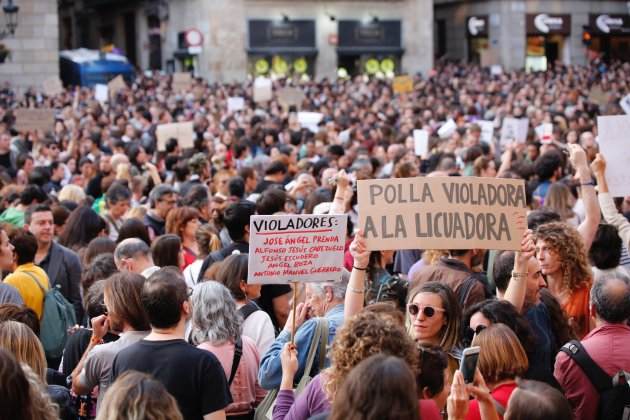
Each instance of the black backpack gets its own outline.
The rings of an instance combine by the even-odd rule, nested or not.
[[[367,305],[380,302],[393,302],[398,308],[404,312],[406,311],[406,301],[409,282],[398,274],[394,275],[388,273],[370,282],[367,290],[366,301]]]
[[[461,285],[457,290],[456,296],[461,308],[465,309],[468,307],[464,304],[466,303],[473,288],[478,282],[483,286],[484,290],[485,298],[488,299],[492,297],[492,293],[490,292],[487,284],[479,273],[473,273],[466,277],[463,281]]]
[[[242,316],[243,320],[243,322],[251,315],[255,312],[256,312],[262,309],[253,301],[248,301],[248,303],[238,309],[238,313]]]
[[[561,348],[561,351],[565,353],[579,365],[599,394],[600,399],[599,401],[597,419],[602,420],[630,420],[630,373],[623,371],[619,371],[612,377],[607,374],[602,368],[598,366],[588,354],[580,342],[576,340],[572,340]]]

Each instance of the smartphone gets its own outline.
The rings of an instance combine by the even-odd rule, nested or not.
[[[465,383],[472,383],[474,380],[475,373],[477,366],[480,351],[480,347],[470,347],[463,350],[462,357],[460,364],[460,370],[462,373]]]

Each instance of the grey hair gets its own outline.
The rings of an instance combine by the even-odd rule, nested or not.
[[[192,322],[193,326],[192,331],[192,342],[197,345],[208,341],[216,345],[231,341],[234,343],[241,334],[242,318],[238,312],[236,307],[236,303],[227,287],[220,283],[215,281],[206,281],[198,284],[195,288],[192,297],[193,313]]]
[[[326,287],[330,287],[332,291],[334,298],[338,299],[343,300],[345,297],[347,286],[349,279],[350,273],[344,268],[342,271],[342,277],[340,281],[336,282],[310,283],[307,283],[313,292],[319,295],[324,295]]]
[[[118,262],[124,258],[132,258],[140,254],[146,257],[151,255],[151,251],[148,245],[142,240],[138,238],[128,238],[119,243],[116,247],[114,251],[114,257],[116,262]]]
[[[630,318],[630,277],[626,274],[620,271],[616,271],[608,273],[602,274],[593,283],[590,294],[590,300],[595,309],[597,316],[603,320],[610,323],[622,323]],[[612,282],[620,282],[625,286],[625,290],[621,290]]]
[[[149,200],[152,206],[155,207],[156,202],[166,195],[177,194],[174,188],[167,184],[160,184],[152,189],[149,196]]]

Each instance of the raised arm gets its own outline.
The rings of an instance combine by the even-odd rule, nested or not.
[[[521,312],[524,305],[527,287],[528,275],[527,266],[529,259],[533,257],[535,253],[535,246],[533,234],[531,230],[526,230],[521,241],[521,250],[515,253],[515,257],[514,266],[510,280],[502,299],[511,303],[516,307],[517,311]]]
[[[601,219],[601,215],[598,201],[591,175],[591,171],[588,165],[585,152],[578,144],[569,144],[570,159],[572,164],[576,171],[576,176],[580,184],[581,195],[584,203],[586,216],[584,221],[578,226],[578,230],[584,242],[587,253],[590,248],[596,234]]]
[[[356,235],[350,246],[350,252],[354,260],[353,268],[351,273],[346,292],[344,306],[344,319],[348,320],[354,315],[361,311],[364,305],[366,284],[365,280],[367,276],[367,267],[369,262],[370,252],[367,247],[365,238],[360,230]]]

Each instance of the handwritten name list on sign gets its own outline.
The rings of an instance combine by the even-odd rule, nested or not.
[[[369,250],[426,249],[491,249],[516,250],[520,248],[521,237],[526,227],[526,205],[524,180],[465,177],[418,177],[399,179],[367,180],[358,181],[359,224],[366,237]]]
[[[248,283],[257,284],[285,284],[291,281],[312,282],[340,281],[342,272],[347,220],[347,215],[283,215],[281,216],[252,216],[250,223],[250,238],[249,245],[250,253],[248,269]]]

